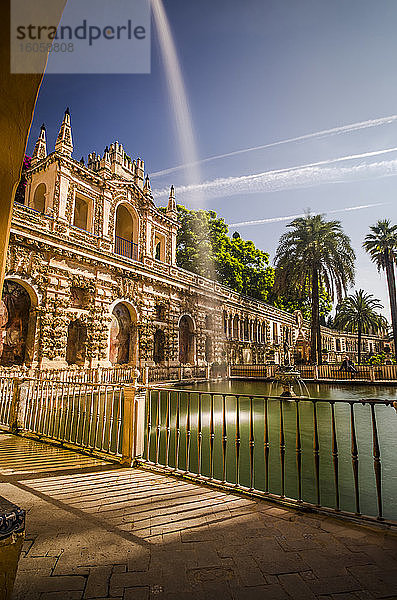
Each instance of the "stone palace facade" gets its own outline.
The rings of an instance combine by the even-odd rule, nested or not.
[[[132,363],[141,367],[239,363],[283,362],[285,341],[298,361],[308,359],[309,329],[299,313],[293,315],[250,298],[244,297],[223,286],[176,267],[177,214],[174,188],[171,189],[166,210],[160,211],[155,204],[142,159],[131,160],[117,141],[105,149],[103,156],[89,154],[87,164],[74,160],[70,113],[66,110],[53,153],[47,154],[45,127],[42,127],[28,172],[24,204],[15,203],[12,224],[5,285],[0,313],[1,339],[1,365],[20,364],[44,368],[58,368],[74,365],[90,367]],[[357,351],[357,337],[324,328],[322,334],[325,357],[332,362],[348,352],[354,359]],[[384,348],[383,340],[375,336],[364,336],[363,352],[376,352]]]

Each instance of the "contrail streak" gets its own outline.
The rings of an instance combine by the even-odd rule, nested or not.
[[[397,121],[397,115],[391,115],[391,116],[359,122],[311,133],[296,137],[286,139],[263,145],[252,147],[231,152],[212,156],[198,161],[191,162],[166,169],[155,172],[151,174],[151,178],[157,177],[173,173],[195,165],[207,163],[221,159],[270,148],[286,144],[312,139],[317,139],[361,130],[390,124]]]
[[[330,167],[331,164],[383,155],[397,151],[397,147],[392,148],[350,155],[282,169],[262,172],[257,174],[211,180],[198,185],[182,186],[178,188],[178,199],[197,193],[198,188],[204,193],[207,200],[222,197],[245,193],[254,193],[276,191],[298,187],[309,187],[322,184],[343,181],[354,176],[365,177],[381,177],[397,174],[397,160],[393,160],[360,164],[348,167]],[[162,189],[154,192],[158,198],[168,197],[168,189]]]
[[[230,224],[229,227],[245,226],[272,223],[292,220],[297,218],[304,217],[305,213],[298,214],[257,220],[239,222]],[[333,214],[352,211],[361,210],[374,207],[390,204],[389,202],[385,202],[381,203],[376,203],[343,208],[344,209],[337,209],[329,211],[324,211],[324,214]],[[316,212],[315,214],[321,214]]]

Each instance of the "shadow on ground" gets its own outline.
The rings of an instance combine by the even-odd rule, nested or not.
[[[27,510],[26,541],[17,576],[14,600],[147,599],[151,598],[181,600],[233,599],[238,600],[274,599],[331,600],[397,598],[397,537],[389,531],[351,525],[335,519],[300,513],[292,509],[279,508],[270,503],[218,491],[163,475],[138,469],[126,469],[69,451],[3,433],[0,437],[1,494]]]

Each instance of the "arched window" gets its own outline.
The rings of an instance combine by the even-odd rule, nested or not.
[[[130,312],[125,304],[119,303],[113,308],[110,332],[110,349],[109,360],[114,364],[126,364],[134,362],[134,350],[136,342],[134,333],[136,328],[133,327],[133,325]]]
[[[45,207],[46,199],[46,186],[44,183],[40,183],[36,188],[34,194],[33,200],[33,204],[32,208],[37,211],[41,213],[45,212],[46,205]]]
[[[7,279],[4,284],[2,300],[0,303],[0,325],[1,329],[0,342],[0,354],[1,358],[0,362],[2,366],[20,365],[24,364],[26,358],[28,337],[31,302],[30,296],[23,286],[16,282]]]
[[[192,319],[189,315],[184,315],[181,319],[179,325],[179,357],[180,363],[185,364],[194,364],[195,360],[195,343],[194,324]]]
[[[164,236],[161,235],[156,233],[154,239],[154,258],[157,260],[165,262],[165,240]]]
[[[138,259],[137,232],[137,227],[135,226],[133,216],[126,206],[122,204],[118,206],[116,213],[115,232],[115,253],[136,260]]]
[[[153,359],[156,364],[164,363],[165,357],[165,335],[163,330],[157,329],[154,335],[154,342]]]
[[[89,209],[88,202],[82,198],[76,195],[75,201],[73,223],[74,226],[84,230],[88,231],[89,227]]]
[[[68,364],[75,364],[84,366],[85,362],[86,352],[87,328],[85,324],[79,320],[69,322],[66,352],[66,360]]]

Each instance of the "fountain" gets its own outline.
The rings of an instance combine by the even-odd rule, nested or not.
[[[294,390],[294,384],[297,384],[299,387],[299,397],[310,396],[307,388],[301,377],[300,371],[293,365],[280,365],[274,376],[274,381],[278,383],[282,386],[283,390],[279,397],[289,398],[293,398],[298,396]],[[306,393],[301,393],[304,391]]]
[[[303,381],[299,370],[295,366],[290,364],[290,354],[288,342],[284,342],[284,364],[279,366],[274,376],[274,381],[272,384],[276,382],[282,386],[283,390],[279,397],[288,398],[294,398],[298,396],[295,392],[293,387],[296,383],[299,387],[299,397],[308,397],[309,393],[307,387]],[[305,394],[302,393],[304,390]]]

